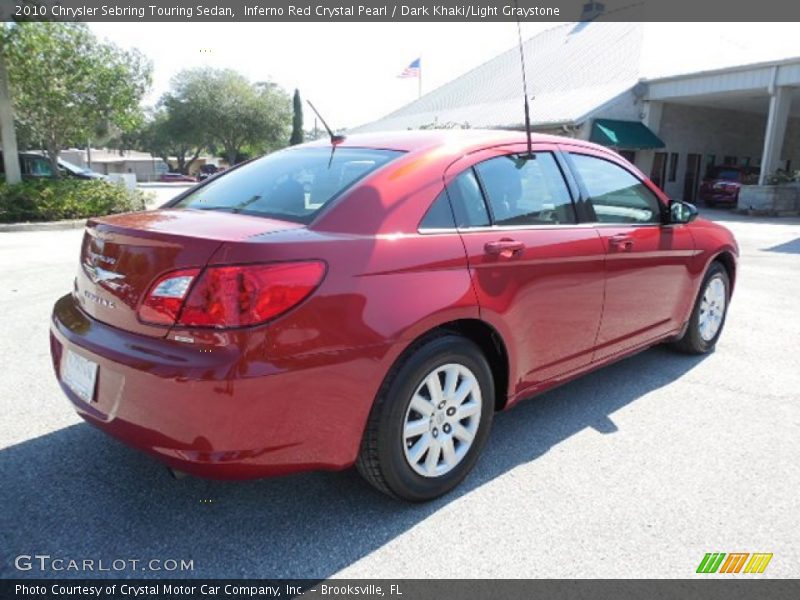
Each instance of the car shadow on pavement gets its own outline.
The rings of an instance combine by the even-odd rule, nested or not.
[[[668,384],[695,367],[703,358],[674,354],[660,346],[596,372],[498,414],[485,453],[468,479],[450,495],[428,504],[414,505],[395,501],[372,490],[351,470],[340,473],[312,473],[248,482],[220,482],[189,478],[173,481],[162,466],[84,424],[78,424],[0,451],[0,550],[0,577],[124,576],[128,577],[271,578],[291,577],[326,578],[376,550],[457,499],[466,496],[519,465],[534,461],[554,446],[588,427],[613,435],[613,412]],[[14,569],[14,556],[39,553],[69,559],[193,560],[192,572],[132,571],[97,573],[18,571]]]
[[[800,218],[793,216],[757,216],[740,213],[733,209],[727,208],[711,208],[704,206],[698,206],[699,216],[712,221],[723,223],[745,223],[763,225],[795,225],[800,224]]]
[[[791,254],[800,254],[800,238],[797,238],[788,242],[770,247],[764,250],[768,252],[773,252]]]

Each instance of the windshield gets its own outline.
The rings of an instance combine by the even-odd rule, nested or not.
[[[717,168],[713,168],[709,170],[708,177],[710,179],[714,179],[730,181],[737,181],[740,179],[741,175],[740,171],[733,169]]]
[[[59,166],[65,169],[74,173],[87,173],[91,172],[89,169],[81,167],[65,160],[59,158],[58,162]]]
[[[176,203],[174,207],[225,211],[262,216],[308,224],[320,209],[363,177],[402,154],[397,151],[362,148],[346,148],[314,147],[288,150],[265,156],[216,179]]]

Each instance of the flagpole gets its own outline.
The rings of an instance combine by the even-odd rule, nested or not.
[[[422,92],[422,75],[421,56],[419,60],[418,81],[418,99],[421,98]]]

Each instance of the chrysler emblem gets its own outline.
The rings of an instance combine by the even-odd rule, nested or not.
[[[114,282],[110,287],[117,285],[117,280],[125,278],[123,274],[116,273],[107,270],[95,265],[87,265],[85,267],[87,274],[93,283],[109,283]]]

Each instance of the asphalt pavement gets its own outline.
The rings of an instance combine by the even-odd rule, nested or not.
[[[192,560],[193,571],[177,572],[124,570],[116,575],[158,577],[308,577],[691,578],[706,552],[767,552],[774,556],[762,577],[796,577],[800,571],[800,229],[800,220],[746,218],[719,211],[704,211],[736,232],[743,253],[727,327],[714,354],[697,359],[657,347],[524,403],[498,416],[486,451],[466,483],[445,498],[425,505],[403,504],[376,493],[353,472],[304,474],[251,482],[216,482],[190,478],[174,481],[160,465],[84,424],[73,412],[52,375],[48,344],[49,312],[54,301],[69,290],[77,265],[81,231],[0,233],[0,356],[0,577],[81,576],[82,572],[16,571],[16,556],[42,554],[69,560]]]

